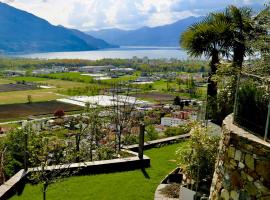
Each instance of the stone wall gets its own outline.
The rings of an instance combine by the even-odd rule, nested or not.
[[[242,129],[232,123],[233,119],[232,114],[224,120],[222,129],[223,133],[219,148],[219,152],[216,164],[216,167],[211,188],[210,199],[215,200],[255,200],[255,199],[262,200],[270,200],[270,144]]]

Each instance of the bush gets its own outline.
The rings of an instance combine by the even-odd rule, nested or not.
[[[206,128],[201,126],[200,124],[195,124],[190,133],[191,135],[190,140],[186,148],[181,148],[177,149],[176,154],[178,157],[178,162],[179,166],[187,176],[188,178],[201,181],[204,179],[211,180],[214,172],[215,166],[215,162],[217,154],[218,148],[219,137],[215,136],[209,135]]]
[[[126,145],[130,145],[139,143],[138,142],[138,136],[133,134],[129,134],[125,136],[123,140],[123,144]]]
[[[158,131],[156,131],[154,126],[152,125],[150,125],[146,127],[146,140],[154,140],[158,139]]]
[[[268,110],[268,106],[269,100],[270,99],[269,94],[267,95],[266,89],[255,84],[255,82],[249,80],[244,83],[240,88],[238,92],[237,107],[235,117],[236,122],[240,125],[250,130],[251,131],[261,135],[262,136],[264,136],[264,133],[265,129]]]
[[[64,110],[60,109],[58,110],[56,110],[54,114],[54,116],[60,118],[64,116],[65,114]]]
[[[190,125],[182,125],[184,126],[174,127],[168,127],[164,132],[164,134],[168,137],[180,135],[188,133],[190,130]]]
[[[109,146],[101,146],[97,148],[96,152],[97,160],[106,160],[113,159],[115,154],[114,154],[115,152],[113,148]]]

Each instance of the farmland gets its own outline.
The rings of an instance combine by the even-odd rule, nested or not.
[[[32,85],[16,84],[11,83],[9,84],[0,84],[0,92],[6,92],[15,91],[19,91],[32,90],[39,89],[36,86]]]
[[[149,92],[147,93],[142,93],[132,94],[132,96],[142,99],[143,99],[151,101],[160,102],[164,103],[167,102],[172,102],[175,97],[175,95],[163,93],[157,92]]]
[[[82,109],[82,107],[70,104],[63,103],[55,101],[47,101],[47,102],[27,103],[18,104],[14,104],[0,105],[0,121],[15,120],[22,119],[28,116],[32,116],[49,115],[53,114],[56,110],[61,109],[65,111],[66,112],[77,111]]]
[[[0,92],[0,105],[6,104],[21,103],[26,103],[27,101],[27,95],[31,95],[33,103],[34,102],[38,102],[54,100],[58,99],[63,97],[66,90],[76,88],[83,88],[87,86],[89,86],[89,84],[77,82],[67,81],[54,79],[50,79],[42,78],[42,79],[34,77],[17,77],[15,78],[10,79],[12,80],[4,79],[0,79],[0,83],[8,83],[7,81],[11,82],[14,81],[21,81],[32,82],[30,81],[36,82],[42,85],[49,85],[54,87],[55,88],[42,89],[26,90],[22,91],[18,91]],[[61,92],[63,94],[58,94]]]

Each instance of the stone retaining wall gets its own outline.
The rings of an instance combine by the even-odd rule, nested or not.
[[[231,115],[224,120],[222,130],[223,134],[220,142],[218,158],[217,157],[216,167],[211,188],[210,200],[214,200],[239,200],[270,200],[270,143],[267,142],[255,136],[233,124],[233,116]]]

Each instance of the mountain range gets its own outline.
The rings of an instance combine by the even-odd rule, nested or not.
[[[186,30],[188,26],[199,21],[203,19],[203,17],[189,17],[178,21],[174,23],[162,26],[152,27],[144,27],[134,30],[109,29],[105,29],[97,31],[88,31],[87,33],[95,37],[100,38],[108,42],[113,44],[117,44],[121,46],[174,46],[179,46],[179,40],[180,34]]]
[[[94,50],[98,49],[118,47],[117,45],[112,45],[101,39],[98,39],[82,32],[78,30],[73,29],[69,29],[62,26],[55,26],[51,24],[47,21],[34,15],[24,11],[15,8],[8,5],[4,3],[0,3],[0,49],[1,53],[19,53],[46,52],[69,51],[77,51]]]

